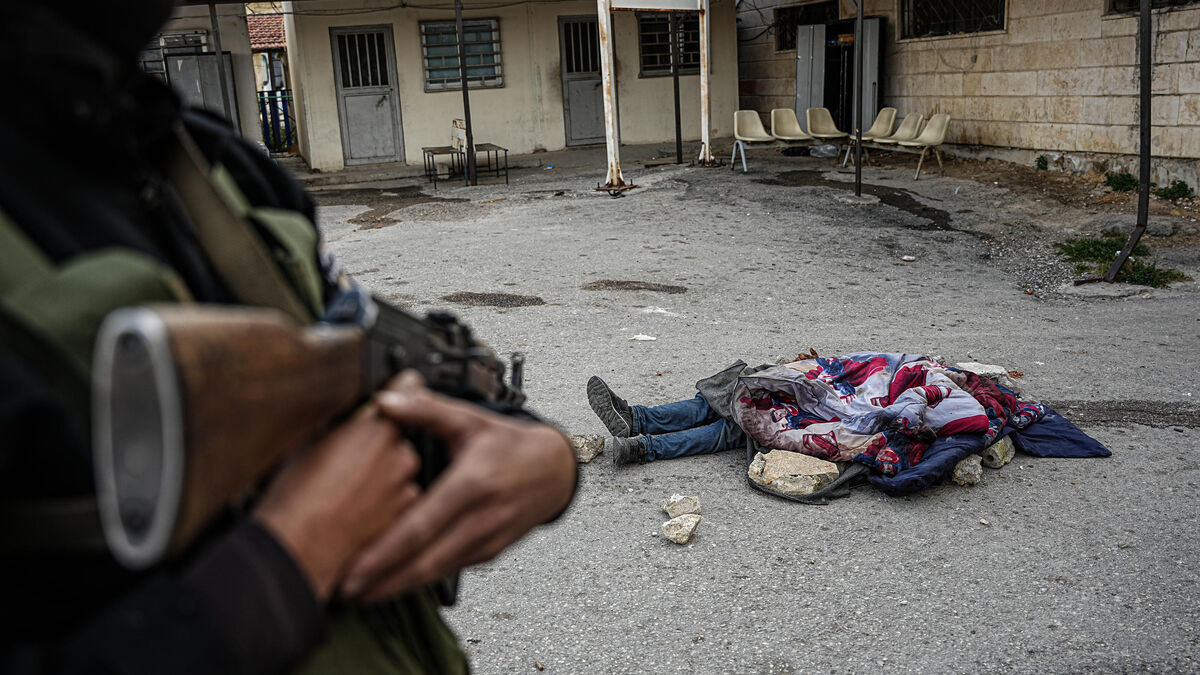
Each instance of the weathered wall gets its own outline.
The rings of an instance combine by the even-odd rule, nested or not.
[[[1094,159],[1125,169],[1137,163],[1129,154],[1138,152],[1137,15],[1104,15],[1105,0],[1009,0],[1006,30],[989,33],[898,41],[898,3],[892,0],[867,1],[867,15],[886,17],[883,104],[897,107],[901,115],[911,112],[952,114],[948,142],[1023,150],[1008,157],[1030,162],[1037,154],[1046,154],[1071,168],[1089,169]],[[1200,3],[1154,12],[1153,151],[1159,182],[1179,176],[1195,186],[1200,157]],[[741,46],[742,106],[766,111],[773,107],[791,107],[794,93],[794,51],[776,52],[772,33]],[[744,40],[762,31],[762,19],[771,20],[769,9],[760,14],[744,2],[739,11],[739,30]],[[843,1],[842,18],[854,16]],[[764,9],[771,0],[757,0],[754,5]]]
[[[230,53],[235,82],[237,112],[243,137],[257,144],[261,140],[261,130],[257,102],[254,66],[251,55],[248,31],[242,4],[217,5],[218,23],[221,33],[222,49]],[[210,50],[214,43],[208,7],[178,7],[172,17],[159,31],[163,33],[197,30],[209,31]]]
[[[403,8],[341,16],[288,15],[286,21],[291,82],[299,104],[300,151],[315,170],[335,170],[344,167],[329,34],[330,27],[391,24],[393,33],[406,162],[421,162],[421,147],[449,143],[451,120],[462,116],[461,91],[425,92],[418,21],[453,19],[452,11]],[[504,87],[470,90],[476,142],[494,142],[516,153],[565,148],[565,140],[558,28],[558,16],[595,16],[596,4],[586,2],[530,3],[501,8],[475,10],[466,5],[465,18],[499,18]],[[632,13],[616,13],[615,43],[622,141],[632,143],[674,139],[674,121],[669,78],[639,78],[636,18]],[[737,105],[737,55],[733,0],[713,2],[711,111],[714,135],[731,135],[733,113]],[[681,77],[682,122],[685,139],[694,140],[700,137],[698,75]],[[304,10],[346,8],[348,2],[302,2]]]

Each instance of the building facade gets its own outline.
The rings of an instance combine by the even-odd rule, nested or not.
[[[449,145],[453,120],[463,117],[453,3],[434,9],[397,6],[384,0],[284,3],[288,57],[300,131],[299,150],[314,170],[337,170],[349,164],[422,161],[421,147]],[[495,143],[517,154],[605,142],[595,2],[466,3],[464,10],[464,29],[474,137],[477,143]],[[614,12],[614,46],[621,139],[624,143],[665,142],[675,137],[667,14]],[[733,0],[717,0],[711,4],[711,116],[714,135],[731,135],[733,113],[737,106],[737,47]],[[680,20],[681,115],[684,140],[699,139],[698,21],[693,13]]]
[[[879,104],[897,108],[900,113],[947,113],[953,116],[947,142],[961,146],[956,150],[1031,164],[1039,154],[1065,169],[1133,169],[1138,151],[1138,0],[865,0],[865,15],[882,19]],[[1154,173],[1159,184],[1178,178],[1196,187],[1200,164],[1200,3],[1195,0],[1153,0],[1153,95],[1152,106]],[[739,6],[741,107],[762,111],[795,105],[797,62],[795,30],[816,23],[830,25],[827,42],[852,31],[852,2],[745,0]]]

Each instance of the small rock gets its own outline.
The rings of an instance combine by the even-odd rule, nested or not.
[[[768,487],[775,492],[791,495],[811,494],[830,484],[838,477],[839,471],[835,463],[800,453],[780,450],[773,450],[766,454],[758,453],[748,470],[748,476],[754,482]]]
[[[900,259],[904,262],[914,262],[916,261],[916,257],[909,255],[905,255]]]
[[[998,365],[986,364],[975,362],[963,362],[953,365],[957,369],[973,373],[991,380],[997,384],[1006,388],[1018,395],[1022,392],[1014,379],[1009,376],[1008,369]]]
[[[588,463],[603,451],[605,437],[600,435],[567,435],[577,459],[581,463]]]
[[[1015,447],[1010,437],[1006,436],[986,448],[982,456],[982,465],[993,469],[997,469],[1002,467],[1011,461],[1015,455]]]
[[[984,519],[980,519],[979,522],[982,525],[986,526],[990,526],[990,522],[988,520]]]
[[[982,474],[981,456],[976,454],[970,454],[958,463],[954,469],[952,477],[955,482],[960,485],[967,486],[974,485],[980,482]]]
[[[660,504],[660,508],[671,518],[675,518],[682,515],[689,514],[701,514],[701,505],[698,496],[686,496],[677,494],[673,494],[668,498],[663,500]]]
[[[630,338],[630,340],[637,341],[655,341],[658,339],[655,337],[643,334],[639,334]]]
[[[689,542],[702,519],[701,515],[691,514],[684,514],[663,523],[661,529],[664,536],[675,543],[682,545]]]

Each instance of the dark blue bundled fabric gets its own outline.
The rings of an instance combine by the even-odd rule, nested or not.
[[[898,472],[893,476],[873,473],[867,478],[871,484],[890,495],[896,496],[916,492],[938,482],[951,473],[957,464],[968,455],[981,453],[986,448],[984,434],[957,434],[938,438],[925,452],[920,462]]]
[[[938,482],[951,473],[958,462],[968,455],[981,453],[985,448],[983,434],[959,434],[937,439],[924,454],[921,462],[899,472],[893,477],[876,474],[867,477],[871,484],[890,495],[910,494]],[[1042,419],[1022,429],[1006,428],[1000,436],[1010,435],[1017,450],[1036,457],[1075,458],[1108,457],[1112,452],[1094,439],[1086,435],[1073,424],[1048,406],[1044,406],[1046,413]]]
[[[1086,435],[1071,422],[1045,405],[1046,414],[1043,419],[1023,430],[1011,430],[1012,439],[1016,448],[1024,453],[1039,457],[1076,458],[1107,457],[1111,455],[1111,451],[1094,439]]]

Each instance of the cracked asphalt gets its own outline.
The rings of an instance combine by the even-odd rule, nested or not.
[[[591,190],[603,168],[516,171],[511,185],[384,188],[377,193],[322,191],[318,215],[328,243],[349,271],[384,297],[418,312],[449,306],[500,352],[525,351],[529,405],[570,433],[604,433],[583,397],[586,379],[596,373],[633,403],[658,404],[693,396],[695,381],[739,359],[758,364],[814,348],[824,355],[865,350],[925,353],[956,362],[974,359],[1020,371],[1024,397],[1048,401],[1113,451],[1111,459],[1037,459],[1022,455],[969,489],[949,483],[903,499],[864,489],[825,507],[792,504],[749,489],[741,452],[615,468],[604,454],[582,468],[579,492],[569,512],[493,560],[463,574],[459,604],[446,614],[479,672],[638,673],[953,672],[1195,672],[1200,669],[1200,384],[1200,291],[1194,281],[1161,288],[1068,285],[1073,269],[1054,255],[1050,243],[1087,232],[1088,212],[986,183],[929,174],[914,184],[909,166],[867,168],[863,176],[883,203],[862,207],[837,202],[852,174],[835,172],[830,161],[752,153],[750,173],[668,166],[626,172],[640,186],[617,200]],[[691,544],[681,547],[653,535],[665,518],[657,504],[673,492],[700,496],[704,518]],[[1200,278],[1200,246],[1163,247],[1170,264]]]

